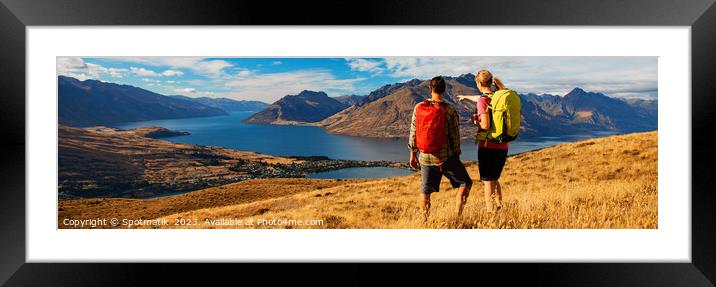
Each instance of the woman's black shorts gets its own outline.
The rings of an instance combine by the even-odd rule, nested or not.
[[[478,148],[478,165],[480,176],[480,180],[485,181],[491,181],[499,179],[502,171],[505,164],[508,151],[503,149],[482,148]]]

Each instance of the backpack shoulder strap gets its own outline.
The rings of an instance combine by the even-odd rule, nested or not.
[[[481,98],[483,97],[488,99],[490,102],[490,103],[486,105],[486,113],[487,111],[492,109],[492,98],[483,94],[482,96],[481,94]]]
[[[450,105],[447,102],[443,101],[439,102],[435,101],[432,101],[431,99],[427,99],[422,102],[426,104],[433,105],[435,103],[437,103],[444,108],[448,107]]]

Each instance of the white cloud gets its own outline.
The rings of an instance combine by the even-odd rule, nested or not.
[[[224,60],[209,59],[200,57],[111,57],[107,58],[102,58],[106,60],[130,62],[160,67],[169,67],[175,69],[187,69],[199,74],[207,76],[217,76],[221,75],[224,69],[233,66],[232,64]]]
[[[495,76],[499,78],[510,88],[520,92],[547,93],[564,95],[577,86],[589,91],[601,92],[611,96],[626,97],[634,97],[638,95],[645,98],[657,98],[657,59],[653,57],[390,57],[383,60],[388,73],[397,78],[411,78],[428,79],[437,75],[456,76],[467,73],[474,73],[482,69],[490,70]]]
[[[127,71],[127,69],[113,68],[107,68],[97,64],[89,63],[78,57],[57,57],[57,74],[76,78],[80,80],[93,79],[98,79],[103,75],[108,75],[114,78],[122,78]]]
[[[194,88],[188,87],[178,87],[167,85],[163,87],[165,94],[176,94],[193,97],[216,97],[216,93],[209,91],[204,91],[198,90]]]
[[[390,57],[382,59],[369,59],[347,58],[348,68],[354,71],[385,77],[381,82],[402,81],[414,78],[427,79],[437,75],[456,76],[466,73],[474,73],[482,69],[490,70],[510,88],[522,93],[546,93],[564,95],[576,86],[589,91],[601,92],[611,96],[657,98],[657,57]],[[330,70],[301,70],[266,74],[233,65],[224,60],[196,57],[172,57],[102,58],[106,60],[142,64],[148,66],[125,69],[104,67],[98,64],[88,63],[79,57],[57,57],[57,74],[71,76],[83,80],[104,77],[121,78],[130,74],[145,78],[185,76],[185,72],[191,71],[203,77],[197,79],[190,77],[182,82],[191,87],[210,90],[216,93],[226,93],[244,98],[271,102],[287,94],[295,94],[305,89],[323,91],[333,95],[349,94],[371,90],[378,87],[365,86],[364,78],[352,79],[338,79]],[[164,81],[166,92],[174,92],[169,86],[179,82]],[[160,83],[143,80],[148,83]]]
[[[192,88],[177,88],[173,90],[178,93],[187,93],[191,94],[192,93],[196,93],[196,89]]]
[[[165,70],[165,71],[161,73],[164,76],[182,76],[184,73],[180,71],[176,70]]]
[[[380,67],[386,62],[379,60],[373,60],[357,58],[349,58],[346,59],[351,70],[364,72],[381,73],[384,69]]]
[[[127,69],[117,68],[109,68],[108,67],[107,72],[111,77],[116,78],[122,78],[127,71]]]
[[[438,75],[455,76],[467,73],[474,73],[482,67],[502,65],[509,62],[499,60],[499,57],[482,58],[478,57],[390,57],[384,59],[386,68],[396,77],[403,77],[428,79]]]
[[[83,69],[87,67],[86,64],[81,58],[77,57],[59,57],[55,60],[57,60],[57,67],[58,71],[62,71],[77,70]]]
[[[250,75],[254,73],[255,71],[240,67],[233,66],[231,67],[225,68],[220,76],[209,77],[209,80],[213,81],[222,80],[229,80],[235,78],[236,76],[240,76],[242,77]]]
[[[299,70],[300,71],[264,74],[252,74],[247,77],[237,77],[227,82],[225,86],[232,88],[236,91],[233,96],[239,98],[257,100],[268,102],[273,102],[286,95],[291,94],[296,94],[303,90],[323,91],[330,95],[351,94],[355,89],[354,83],[365,80],[364,78],[350,79],[337,79],[330,71],[324,70]]]
[[[161,74],[154,71],[150,70],[140,67],[130,67],[130,72],[135,75],[149,77],[159,77],[162,75]]]
[[[193,80],[188,80],[187,82],[192,85],[196,85],[198,86],[202,85],[206,85],[207,83],[208,82],[202,79],[191,79]]]
[[[182,76],[184,73],[180,71],[176,70],[166,70],[160,73],[155,71],[146,69],[142,67],[130,67],[130,72],[135,75],[147,77],[155,77],[168,76],[166,77],[175,76]]]
[[[202,60],[193,62],[191,67],[186,67],[197,72],[198,73],[208,75],[217,75],[221,74],[222,70],[232,66],[231,64],[223,60]],[[176,67],[182,67],[177,65]]]

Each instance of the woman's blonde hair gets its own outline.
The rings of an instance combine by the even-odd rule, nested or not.
[[[490,71],[486,70],[479,70],[476,75],[475,80],[478,86],[478,88],[481,87],[486,87],[491,89],[492,88],[492,84],[494,84],[498,90],[502,90],[506,88],[504,85],[498,78],[493,76]]]

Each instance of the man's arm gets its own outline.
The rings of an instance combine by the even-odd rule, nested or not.
[[[417,108],[417,104],[413,111],[411,119],[411,123],[409,136],[408,145],[410,152],[410,166],[414,168],[418,168],[418,164],[417,155],[418,150],[416,144],[416,117],[415,113]]]
[[[459,115],[453,107],[452,111],[450,124],[449,129],[450,143],[454,152],[458,155],[461,153],[460,144],[461,137],[460,136],[459,119]]]
[[[413,111],[411,119],[411,122],[409,136],[408,146],[412,153],[413,152],[417,152],[416,141],[416,110],[417,106],[416,106]]]

